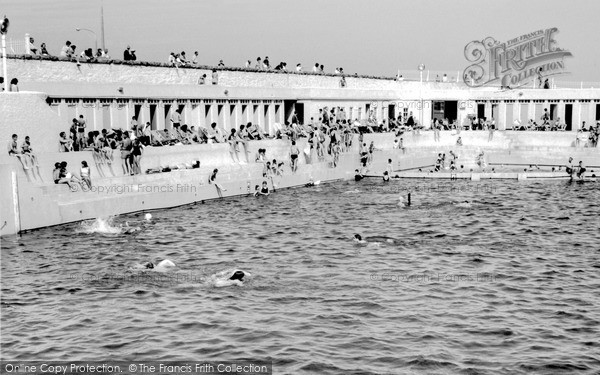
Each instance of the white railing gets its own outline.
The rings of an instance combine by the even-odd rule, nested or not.
[[[12,54],[25,54],[28,43],[26,44],[24,40],[16,40],[10,39],[8,40],[7,41],[7,53]]]
[[[422,73],[422,78],[424,82],[446,82],[451,83],[462,82],[462,73],[459,71],[444,71],[424,70]],[[416,70],[398,70],[396,76],[408,81],[420,81],[421,78],[420,71]]]
[[[582,81],[567,81],[553,80],[552,87],[556,89],[564,88],[579,89],[587,89],[600,88],[600,82]]]

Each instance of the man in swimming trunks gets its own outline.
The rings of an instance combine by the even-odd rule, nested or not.
[[[291,166],[292,171],[294,174],[297,170],[298,164],[298,157],[300,153],[300,149],[296,146],[296,142],[292,140],[290,152]]]

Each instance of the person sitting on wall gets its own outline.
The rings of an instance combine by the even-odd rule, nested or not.
[[[66,137],[66,133],[62,131],[59,135],[59,152],[66,152],[73,151],[72,140]]]
[[[246,125],[246,127],[249,137],[253,140],[261,140],[265,138],[265,137],[260,131],[257,125],[253,124],[254,123],[250,122]]]
[[[206,80],[207,76],[208,75],[204,74],[203,75],[199,77],[198,81],[198,85],[204,85],[206,84]]]
[[[217,85],[218,83],[218,74],[216,69],[213,69],[212,72],[212,83],[213,85]]]
[[[260,163],[265,163],[266,161],[266,149],[260,148],[259,148],[255,158],[255,162]]]
[[[64,45],[61,49],[60,56],[62,57],[66,57],[70,58],[71,56],[71,43],[70,41],[66,41],[65,46]]]
[[[128,45],[126,48],[126,49],[123,54],[123,60],[126,61],[131,61],[136,60],[132,58],[132,53],[136,51],[131,51],[131,47]]]
[[[31,167],[31,168],[36,167],[37,169],[38,175],[41,180],[41,177],[39,169],[39,163],[36,155],[34,154],[33,149],[31,146],[30,137],[26,135],[23,143],[21,147],[22,153],[26,160],[28,160]],[[35,178],[35,173],[34,176]]]
[[[60,184],[64,183],[68,185],[71,191],[77,191],[79,185],[80,187],[81,182],[78,177],[73,174],[67,170],[67,162],[64,161],[60,163],[60,169],[58,174],[58,178],[59,178],[57,182],[55,181],[56,184]]]
[[[27,159],[21,152],[18,148],[18,135],[13,133],[12,137],[12,141],[9,141],[8,146],[8,155],[16,157],[22,165],[25,170],[28,170],[29,168],[26,161]]]
[[[208,130],[208,135],[207,133],[208,139],[208,143],[221,143],[223,142],[223,138],[221,134],[219,129],[217,127],[217,123],[213,122]]]

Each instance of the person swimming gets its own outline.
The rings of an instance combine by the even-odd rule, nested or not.
[[[130,224],[126,221],[124,226],[121,225],[121,232],[124,234],[130,234],[138,232],[142,230],[142,228],[138,226],[132,227],[128,225]]]
[[[363,237],[359,234],[354,234],[353,239],[353,241],[357,244],[362,245],[375,246],[375,247],[379,246],[383,243],[387,243],[391,244],[395,243],[394,239],[382,236],[379,236],[369,237],[368,240],[361,238]]]
[[[223,287],[235,285],[236,286],[244,286],[245,278],[252,277],[250,273],[243,271],[239,269],[229,269],[217,273],[211,276],[208,281],[211,284],[216,287]]]
[[[456,203],[456,206],[459,207],[466,208],[470,208],[472,207],[471,203],[467,200],[465,200],[462,202]]]
[[[361,235],[359,234],[354,234],[353,239],[353,241],[359,244],[366,244],[367,242],[363,240]]]
[[[236,270],[233,274],[229,279],[230,280],[238,280],[243,281],[245,274],[244,272],[240,270]]]
[[[407,207],[411,205],[411,194],[410,191],[405,199],[404,196],[400,195],[399,198],[398,206],[405,207]]]
[[[156,264],[152,262],[146,262],[143,266],[145,269],[152,270],[160,272],[165,271],[176,266],[173,262],[167,259],[165,259]]]

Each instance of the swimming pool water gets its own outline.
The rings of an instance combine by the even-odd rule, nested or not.
[[[1,264],[2,360],[227,360],[248,359],[272,360],[275,374],[466,374],[597,373],[600,369],[600,285],[599,184],[561,181],[394,181],[386,184],[374,179],[279,191],[266,198],[238,197],[152,212],[152,222],[144,222],[144,213],[115,218],[111,225],[139,226],[141,230],[131,234],[113,233],[97,223],[71,224],[34,231],[15,239],[3,239]],[[208,281],[211,274],[237,267],[253,274],[244,286],[217,288]],[[178,267],[173,273],[142,276],[129,269],[138,263],[171,259]],[[398,207],[398,197],[411,191],[412,206]],[[369,242],[360,246],[350,239],[357,232]]]

